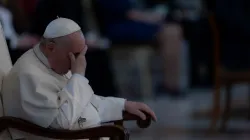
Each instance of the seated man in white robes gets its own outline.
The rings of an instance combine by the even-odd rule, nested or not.
[[[73,130],[78,129],[82,129],[98,125],[103,122],[122,119],[122,114],[123,110],[133,114],[137,115],[143,119],[147,119],[142,110],[150,114],[155,121],[156,117],[153,111],[145,104],[126,100],[121,98],[107,97],[101,97],[94,94],[84,75],[87,63],[86,64],[85,55],[87,48],[84,37],[79,26],[72,20],[64,18],[58,18],[50,22],[48,26],[47,26],[42,39],[39,44],[32,49],[26,52],[15,64],[3,82],[3,100],[5,115],[17,117],[28,120],[40,126],[48,128],[48,127]],[[31,138],[11,129],[11,133],[14,139],[18,139],[26,137],[26,139],[31,139]]]

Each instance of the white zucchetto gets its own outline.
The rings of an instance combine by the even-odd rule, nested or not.
[[[62,37],[73,33],[82,29],[80,27],[77,23],[70,19],[64,18],[60,18],[62,17],[58,18],[50,22],[47,26],[43,35],[44,38],[53,38]]]

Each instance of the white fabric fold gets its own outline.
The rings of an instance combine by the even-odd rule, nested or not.
[[[80,83],[80,84],[84,85],[85,88],[81,90],[81,92],[85,92],[83,95],[87,93],[87,92],[94,93],[88,83],[88,81],[84,76],[77,74],[73,74],[72,78],[70,79],[78,79],[76,80],[72,80],[75,82],[69,82],[65,88],[65,90],[73,94],[66,94],[71,96],[68,98],[70,98],[73,103],[65,102],[61,107],[58,115],[54,122],[52,123],[51,127],[56,128],[60,128],[74,130],[87,128],[97,126],[102,122],[105,122],[113,120],[117,120],[122,119],[123,116],[122,112],[124,109],[125,99],[120,98],[108,97],[103,97],[93,94],[92,94],[91,98],[89,102],[85,101],[84,100],[88,99],[84,96],[80,97],[74,93],[78,93],[76,86]],[[88,104],[83,104],[81,108],[79,103],[77,105],[77,101],[78,103],[80,98],[83,102]],[[79,123],[79,118],[86,119],[86,121],[81,123]],[[75,108],[70,104],[76,104]],[[74,112],[75,109],[79,109],[80,110]],[[65,93],[67,92],[62,92]]]
[[[65,129],[72,129],[74,124],[75,124],[81,115],[83,109],[86,108],[87,104],[89,103],[91,98],[93,95],[93,91],[89,85],[88,86],[88,81],[86,78],[82,78],[79,74],[73,74],[73,75],[66,86],[65,87],[59,94],[64,97],[66,97],[66,101],[62,104],[59,111],[61,112],[60,114],[61,116],[59,117],[65,117],[65,119],[69,122],[63,122],[61,121],[62,126],[61,127]]]

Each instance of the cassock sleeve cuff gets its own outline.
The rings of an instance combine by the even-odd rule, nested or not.
[[[70,93],[71,96],[67,95],[68,98],[73,98],[77,95],[74,94],[77,92],[82,92],[84,91],[79,91],[77,90],[76,92],[76,89],[79,89],[79,86],[82,85],[82,86],[84,85],[88,85],[89,81],[88,79],[83,76],[79,74],[73,74],[69,81],[68,82],[65,88],[63,89],[67,91],[66,93]]]
[[[119,120],[123,119],[123,112],[125,108],[125,105],[126,99],[120,98],[114,98],[114,99],[116,103],[114,107],[113,106],[114,115],[117,116],[113,119],[115,120]]]
[[[118,102],[118,104],[119,104],[122,111],[126,110],[125,109],[125,105],[126,99],[121,98],[117,98]]]
[[[75,77],[79,78],[81,81],[88,84],[89,82],[89,80],[85,77],[79,74],[74,74],[73,73],[72,78]]]
[[[93,93],[93,91],[89,85],[88,86],[89,80],[83,76],[79,74],[73,74],[69,81],[68,82],[66,86],[63,90],[62,94],[65,94],[62,96],[67,98],[66,99],[62,99],[62,102],[64,102],[69,99],[71,99],[73,102],[76,101],[81,104],[81,107],[85,107],[86,103],[89,102],[91,97],[92,97]]]

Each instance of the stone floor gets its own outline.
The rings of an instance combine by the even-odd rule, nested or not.
[[[149,100],[145,101],[148,105],[152,107],[158,117],[158,121],[150,126],[150,128],[143,130],[136,127],[135,123],[131,122],[126,125],[129,130],[131,134],[131,140],[192,140],[220,140],[224,139],[231,140],[241,139],[242,140],[249,139],[250,135],[250,123],[245,119],[234,119],[230,121],[229,126],[229,130],[227,133],[207,134],[207,130],[209,125],[209,117],[197,119],[192,118],[193,112],[198,110],[211,108],[212,103],[212,90],[198,90],[193,90],[189,91],[189,95],[186,99],[180,100],[171,100],[166,97],[159,97],[154,100]],[[240,98],[244,99],[247,95],[247,88],[243,86],[237,86],[233,89],[234,93],[234,97]]]

